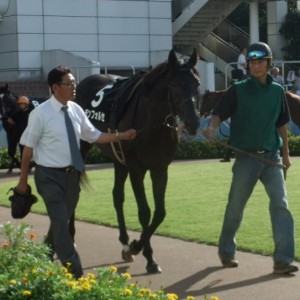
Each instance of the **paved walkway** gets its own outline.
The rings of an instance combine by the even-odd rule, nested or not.
[[[121,246],[118,240],[118,230],[112,228],[81,222],[76,222],[76,242],[82,261],[85,273],[92,272],[94,268],[112,265],[116,266],[120,272],[129,272],[132,276],[131,281],[137,282],[144,287],[148,287],[153,291],[163,288],[165,292],[176,293],[182,300],[189,296],[194,296],[198,300],[203,300],[205,294],[218,296],[220,300],[287,300],[300,300],[300,287],[299,280],[300,272],[293,275],[284,275],[280,276],[272,274],[272,258],[238,251],[236,256],[240,263],[238,268],[232,269],[226,269],[221,266],[217,254],[217,248],[215,247],[158,236],[153,236],[152,245],[155,250],[155,256],[157,261],[163,269],[163,274],[149,275],[145,271],[146,261],[140,253],[133,263],[127,263],[121,260]],[[16,224],[24,222],[33,226],[33,230],[41,237],[47,232],[49,222],[47,217],[31,213],[22,220],[15,220],[11,217],[9,208],[0,207],[0,223],[10,222]],[[129,231],[131,240],[138,237],[138,233]],[[8,177],[0,173],[0,181]]]

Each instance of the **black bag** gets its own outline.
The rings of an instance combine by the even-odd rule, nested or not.
[[[10,196],[9,199],[11,202],[11,214],[13,218],[20,219],[24,218],[30,211],[31,208],[33,204],[37,202],[38,200],[36,196],[32,194],[30,185],[28,185],[28,189],[27,189],[26,193],[21,193],[17,191],[15,187],[11,188],[8,192],[13,191],[13,195]]]

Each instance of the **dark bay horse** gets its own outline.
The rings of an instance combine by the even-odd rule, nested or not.
[[[207,90],[203,96],[202,103],[200,109],[200,116],[205,117],[209,115],[217,104],[226,90],[222,90],[213,92]],[[299,96],[295,94],[290,92],[286,92],[285,94],[289,108],[292,121],[300,128],[300,98]]]
[[[112,76],[98,75],[92,75],[80,82],[77,88],[77,95],[76,100],[83,108],[93,124],[102,131],[108,131],[110,127],[112,131],[123,131],[130,128],[136,129],[138,134],[134,141],[124,141],[114,146],[105,144],[100,146],[102,152],[113,159],[115,176],[113,191],[113,200],[119,226],[119,239],[123,246],[122,258],[127,261],[133,261],[133,256],[141,252],[147,260],[147,273],[161,273],[161,267],[155,262],[150,241],[151,237],[164,219],[166,214],[165,205],[165,194],[168,177],[168,166],[172,161],[178,146],[177,125],[177,116],[181,119],[189,135],[195,135],[199,126],[199,120],[196,115],[193,102],[193,98],[198,92],[200,82],[199,75],[194,67],[198,58],[195,50],[187,62],[179,61],[173,49],[169,54],[168,61],[157,66],[150,71],[136,76],[135,79],[130,78],[124,82],[125,92],[122,88],[118,94],[122,104],[117,102],[112,105],[110,110],[114,111],[107,120],[107,114],[96,109],[100,105],[104,93],[111,90],[118,82]],[[129,175],[138,208],[138,216],[142,229],[140,239],[129,242],[129,237],[127,232],[123,208],[124,198],[124,184]],[[155,207],[152,219],[150,208],[147,201],[144,186],[144,179],[147,171],[149,171],[152,182],[153,195]],[[81,148],[86,152],[85,143]],[[116,160],[115,152],[120,154]]]

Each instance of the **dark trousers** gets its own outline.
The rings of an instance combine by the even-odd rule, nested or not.
[[[75,170],[70,173],[67,173],[62,170],[44,167],[37,165],[35,172],[35,182],[38,192],[44,200],[50,221],[50,227],[45,242],[57,255],[59,259],[64,266],[69,266],[69,271],[74,274],[75,279],[81,277],[83,273],[79,256],[75,249],[73,240],[70,234],[69,227],[69,220],[74,212],[78,202],[80,190],[79,180],[80,174]]]

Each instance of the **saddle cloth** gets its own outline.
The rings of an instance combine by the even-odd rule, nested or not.
[[[131,94],[136,85],[145,73],[146,72],[142,71],[127,78],[123,78],[117,79],[116,83],[105,87],[100,91],[96,95],[95,99],[99,99],[99,97],[102,97],[100,104],[92,108],[95,115],[101,117],[93,118],[98,121],[103,122],[109,124],[109,127],[113,130],[117,128],[117,125],[123,113],[131,99]],[[91,102],[91,106],[93,105]]]

